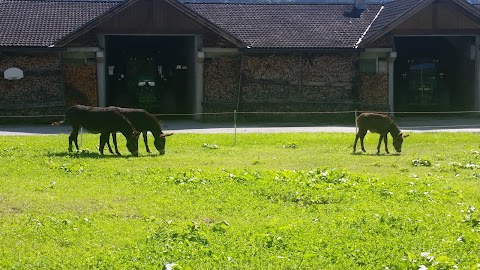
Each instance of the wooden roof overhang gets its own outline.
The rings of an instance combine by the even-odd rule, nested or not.
[[[101,24],[106,22],[117,15],[121,12],[126,10],[134,4],[144,0],[127,0],[112,8],[107,12],[88,23],[84,25],[76,31],[69,35],[63,38],[54,44],[55,47],[62,47],[67,46],[71,42],[84,35],[96,27],[100,26]],[[202,26],[217,34],[239,48],[245,48],[248,46],[225,31],[204,18],[181,3],[175,0],[158,0],[164,2],[170,5]]]
[[[467,35],[473,35],[480,34],[480,11],[473,5],[464,0],[424,0],[418,2],[410,7],[407,11],[400,15],[396,18],[380,27],[371,33],[367,34],[360,44],[362,47],[366,47],[382,37],[390,33],[394,35],[413,36],[456,35],[454,36]],[[452,5],[456,8],[454,10],[463,16],[469,21],[456,22],[452,15],[444,16],[447,14],[439,14],[439,5]],[[445,22],[440,23],[440,19],[447,20],[454,24],[458,24],[458,27],[442,27],[441,24],[445,25]],[[431,10],[427,10],[429,6],[432,6]],[[462,29],[462,22],[466,27]],[[426,14],[421,14],[424,10]],[[412,23],[408,22],[413,19]],[[429,24],[426,28],[425,24]]]

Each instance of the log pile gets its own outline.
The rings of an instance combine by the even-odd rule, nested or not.
[[[326,102],[331,101],[349,100],[353,100],[352,87],[352,83],[343,83],[320,85],[303,85],[300,92],[300,99],[315,101],[322,101]]]
[[[256,100],[289,100],[293,103],[306,101],[311,102],[338,102],[339,100],[352,99],[353,82],[356,72],[354,65],[357,57],[352,55],[344,56],[330,55],[306,56],[296,55],[279,55],[247,57],[244,66],[245,70],[245,83],[243,83],[242,98],[247,101]]]
[[[23,105],[39,103],[37,104],[56,102],[63,102],[63,95],[61,91],[61,76],[49,75],[51,76],[27,76],[20,80],[9,81],[4,79],[0,80],[0,103],[4,106],[8,107],[13,106],[21,107]]]
[[[244,101],[258,101],[281,100],[293,100],[298,98],[298,86],[292,85],[270,84],[253,83],[249,83],[243,87],[242,93],[242,97]]]
[[[356,105],[354,92],[355,80],[357,73],[355,65],[358,59],[358,55],[340,55],[320,54],[316,55],[284,54],[274,55],[244,55],[243,66],[237,58],[224,58],[205,61],[204,92],[204,111],[209,112],[217,111],[221,112],[231,111],[225,107],[228,103],[236,108],[236,100],[238,92],[238,79],[241,67],[242,75],[240,96],[239,111],[252,112],[276,112],[281,111],[302,112],[338,110],[352,110]],[[208,103],[215,100],[217,104]]]
[[[65,82],[65,99],[68,106],[79,104],[91,106],[98,106],[97,82],[96,69],[96,65],[92,63],[93,64],[65,64],[64,68],[65,76],[64,74]]]
[[[358,76],[359,81],[358,88],[359,98],[362,103],[366,105],[384,105],[388,104],[388,74],[371,74],[363,73]]]
[[[48,107],[41,107],[15,108],[6,108],[0,107],[0,124],[28,124],[33,124],[31,123],[40,124],[49,124],[53,122],[62,120],[65,112],[65,106],[61,105],[48,105]]]
[[[16,108],[33,106],[34,104],[57,103],[63,102],[63,98],[62,83],[60,67],[60,58],[56,55],[5,55],[0,62],[0,72],[12,67],[16,67],[24,70],[24,78],[17,80],[7,80],[3,78],[0,79],[0,103],[3,107]]]
[[[246,76],[251,79],[275,80],[282,81],[286,81],[290,82],[297,81],[299,77],[300,68],[299,67],[300,63],[300,59],[298,55],[270,55],[268,56],[245,56],[244,61],[244,71]]]
[[[61,63],[59,55],[43,55],[39,56],[35,55],[7,55],[2,58],[0,62],[0,71],[2,72],[7,69],[11,67],[16,67],[21,69],[24,71],[55,70],[61,70]]]
[[[238,96],[240,76],[240,67],[241,61],[240,57],[226,57],[222,58],[218,58],[205,60],[204,65],[204,101],[209,102],[236,102]]]
[[[303,57],[302,66],[302,81],[309,81],[329,83],[348,82],[352,82],[356,74],[355,63],[357,59],[356,55],[311,55]]]

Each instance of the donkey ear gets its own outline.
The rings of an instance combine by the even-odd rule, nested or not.
[[[138,139],[141,133],[142,132],[134,131],[133,133],[133,137],[137,139]]]
[[[405,135],[402,134],[403,138],[409,137],[409,134]]]

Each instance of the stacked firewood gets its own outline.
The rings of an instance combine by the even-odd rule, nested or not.
[[[252,102],[259,101],[267,101],[290,100],[298,98],[298,86],[292,85],[270,84],[252,83],[244,85],[242,92],[242,96],[243,100]]]
[[[383,105],[388,103],[388,74],[373,74],[363,73],[359,75],[359,83],[358,88],[359,98],[361,102],[365,104],[378,105]]]
[[[217,101],[224,102],[233,102],[237,100],[239,88],[240,74],[240,65],[241,61],[240,57],[225,57],[223,58],[218,58],[205,60],[204,67],[204,101],[211,102]]]
[[[298,81],[300,69],[300,60],[299,55],[295,55],[280,55],[258,56],[245,56],[244,61],[244,65],[243,67],[248,78],[253,79],[274,80],[290,82]]]
[[[97,82],[96,69],[96,64],[66,64],[64,68],[65,76],[65,99],[68,106],[78,104],[93,106],[98,106]]]
[[[27,76],[19,80],[11,80],[0,79],[0,104],[11,106],[20,106],[23,104],[27,104],[51,102],[59,102],[63,101],[63,97],[61,83],[61,76],[57,75],[50,75],[46,76]]]
[[[63,97],[60,72],[61,64],[60,57],[54,53],[49,55],[3,55],[0,59],[0,70],[2,73],[7,69],[12,67],[21,68],[24,72],[24,78],[17,80],[7,80],[0,77],[0,103],[7,107],[16,107],[29,106],[33,104],[39,104],[49,102],[59,102],[63,101]]]
[[[60,64],[61,64],[60,59],[58,55],[49,55],[35,56],[33,55],[29,56],[25,55],[17,56],[11,55],[7,55],[2,57],[0,61],[0,71],[2,72],[7,69],[12,67],[16,67],[26,71],[57,70],[61,69]]]
[[[305,85],[301,87],[300,96],[301,99],[313,101],[322,101],[326,102],[330,101],[351,100],[353,99],[352,90],[352,83],[340,83],[336,84],[328,84],[323,86],[319,85]]]
[[[354,65],[357,57],[353,55],[312,55],[303,57],[302,66],[302,81],[308,81],[329,83],[338,82],[349,82],[353,81],[356,71]]]

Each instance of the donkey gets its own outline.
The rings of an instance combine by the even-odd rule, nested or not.
[[[72,125],[72,131],[69,137],[69,152],[72,152],[72,143],[74,143],[77,150],[79,150],[78,141],[78,133],[81,126],[91,133],[101,133],[99,151],[103,156],[103,150],[105,145],[108,141],[110,133],[120,131],[125,137],[127,141],[127,148],[134,156],[138,156],[138,139],[140,134],[132,125],[129,120],[125,117],[117,110],[113,108],[94,107],[81,105],[74,105],[66,110],[64,121],[52,123],[52,125],[59,125],[68,122]]]
[[[377,148],[377,154],[380,153],[380,147],[383,139],[384,140],[385,148],[386,153],[389,153],[387,143],[387,134],[390,133],[393,139],[393,145],[396,151],[400,154],[402,147],[403,139],[409,135],[403,135],[399,128],[389,116],[384,114],[378,113],[363,113],[357,117],[356,121],[358,129],[353,147],[353,152],[355,152],[358,139],[360,138],[362,151],[366,153],[364,146],[364,138],[367,132],[368,131],[380,134],[379,140]]]
[[[163,133],[160,125],[158,121],[155,116],[143,109],[128,108],[114,107],[112,106],[108,108],[115,108],[121,113],[131,122],[135,129],[142,133],[147,153],[150,153],[150,150],[148,146],[148,141],[147,136],[149,130],[155,139],[154,144],[160,155],[165,154],[166,137],[173,135],[173,133]],[[120,155],[117,147],[116,132],[111,132],[116,154]],[[107,140],[109,150],[112,154],[113,152],[110,145],[109,140]]]

